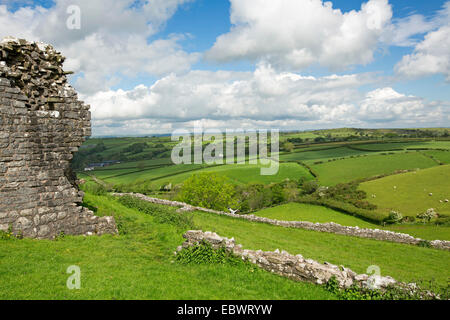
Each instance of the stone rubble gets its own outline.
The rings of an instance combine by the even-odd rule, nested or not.
[[[388,230],[372,229],[355,227],[343,226],[332,222],[328,223],[316,223],[301,221],[285,221],[266,218],[253,215],[242,215],[208,209],[189,205],[181,202],[149,197],[142,194],[130,193],[114,193],[115,196],[133,196],[152,203],[176,207],[180,207],[179,212],[190,211],[200,211],[212,213],[250,221],[264,223],[283,227],[304,229],[308,230],[331,233],[349,236],[379,240],[414,245],[420,245],[424,240],[407,234],[393,232]],[[440,240],[428,241],[430,247],[438,249],[450,250],[450,241]]]
[[[66,76],[69,72],[63,72],[62,65],[65,58],[50,45],[29,42],[25,40],[8,37],[0,41],[0,231],[10,231],[31,238],[53,238],[63,233],[69,235],[86,235],[110,233],[118,233],[113,217],[97,217],[89,210],[80,206],[84,194],[76,187],[76,178],[70,169],[70,161],[87,136],[91,135],[91,130],[89,106],[78,100],[76,91],[68,84]]]

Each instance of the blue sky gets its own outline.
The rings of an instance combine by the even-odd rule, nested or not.
[[[97,0],[14,1],[0,0],[0,36],[14,36],[51,43],[68,57],[65,67],[78,73],[69,80],[84,100],[91,104],[95,135],[114,134],[119,128],[121,134],[140,134],[170,131],[180,127],[189,127],[199,123],[208,128],[241,127],[245,126],[303,130],[312,128],[352,126],[365,127],[402,127],[449,126],[450,90],[450,1],[423,1],[387,0],[332,0],[332,9],[321,0],[136,0]],[[81,8],[81,30],[70,30],[65,27],[68,6],[74,4]]]

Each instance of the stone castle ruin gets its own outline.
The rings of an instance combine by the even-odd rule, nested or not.
[[[76,91],[67,83],[66,73],[61,69],[65,58],[50,45],[29,42],[12,38],[6,38],[0,42],[0,231],[11,231],[15,234],[38,239],[51,239],[63,233],[67,235],[89,235],[111,233],[118,233],[113,217],[97,217],[89,210],[80,206],[84,195],[76,185],[76,178],[70,168],[70,162],[74,154],[91,133],[89,106],[78,100]]]

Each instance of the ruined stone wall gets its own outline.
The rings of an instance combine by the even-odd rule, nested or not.
[[[0,230],[6,231],[12,228],[13,233],[32,238],[53,238],[62,233],[69,235],[117,233],[116,225],[112,217],[97,217],[90,211],[80,206],[83,195],[76,186],[70,167],[70,161],[87,136],[91,135],[89,106],[78,100],[76,91],[67,83],[66,74],[62,68],[64,57],[51,46],[40,43],[33,43],[8,37],[0,42]]]

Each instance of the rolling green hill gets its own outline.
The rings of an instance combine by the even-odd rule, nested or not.
[[[399,170],[411,170],[428,168],[438,165],[435,161],[418,152],[412,152],[408,153],[403,153],[384,155],[372,155],[341,160],[329,162],[312,166],[313,170],[318,174],[320,183],[324,185],[334,185],[360,179],[373,177],[378,175],[391,174]]]
[[[409,173],[390,176],[375,180],[362,183],[359,187],[366,192],[369,196],[370,202],[378,205],[378,210],[387,214],[392,210],[400,211],[403,215],[414,216],[424,212],[428,209],[433,208],[438,212],[444,214],[450,214],[450,203],[443,201],[450,198],[450,165],[444,165]],[[370,196],[375,194],[376,198]]]

